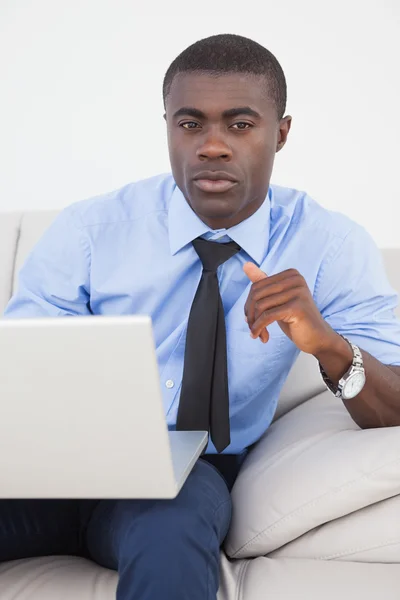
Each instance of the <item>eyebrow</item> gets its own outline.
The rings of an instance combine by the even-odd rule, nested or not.
[[[236,116],[245,115],[258,119],[262,118],[260,114],[249,106],[243,106],[229,109],[222,112],[222,116],[224,119],[231,118]],[[182,107],[174,113],[173,118],[176,118],[180,116],[191,116],[195,118],[203,119],[207,118],[206,114],[200,110],[193,107]]]

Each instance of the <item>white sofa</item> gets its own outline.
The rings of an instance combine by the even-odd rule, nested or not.
[[[400,428],[360,431],[340,402],[327,391],[320,378],[316,362],[312,357],[300,355],[284,387],[274,423],[246,460],[233,490],[234,511],[232,524],[221,559],[221,582],[219,600],[299,600],[375,599],[396,600],[400,599]],[[117,574],[88,561],[74,557],[52,556],[0,564],[0,600],[110,600],[115,597]],[[0,214],[0,316],[15,287],[17,272],[30,249],[55,216],[54,212]],[[392,286],[400,290],[400,249],[383,251],[385,263]]]

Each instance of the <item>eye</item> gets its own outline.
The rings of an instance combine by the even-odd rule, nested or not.
[[[250,124],[245,122],[238,122],[234,124],[230,127],[237,127],[237,129],[241,130],[245,130],[250,128],[254,126]]]
[[[185,122],[180,124],[180,128],[181,127],[185,129],[194,129],[199,126],[198,125],[196,122],[190,121],[192,122]]]

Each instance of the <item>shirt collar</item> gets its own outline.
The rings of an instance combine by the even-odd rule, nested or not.
[[[264,202],[254,214],[240,223],[226,230],[225,234],[234,241],[260,266],[268,251],[270,224],[271,188],[270,188]],[[185,246],[198,237],[212,231],[196,214],[189,205],[179,188],[175,186],[171,199],[168,212],[168,219],[169,241],[172,255],[174,255]]]

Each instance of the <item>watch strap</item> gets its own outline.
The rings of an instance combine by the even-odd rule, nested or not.
[[[340,398],[343,386],[342,381],[345,376],[354,368],[363,369],[363,360],[361,352],[359,348],[355,345],[347,338],[343,335],[339,334],[345,340],[346,340],[351,347],[353,352],[353,359],[352,364],[347,372],[343,376],[337,386],[333,383],[324,370],[321,364],[319,363],[320,372],[324,382],[328,388],[335,396]]]

